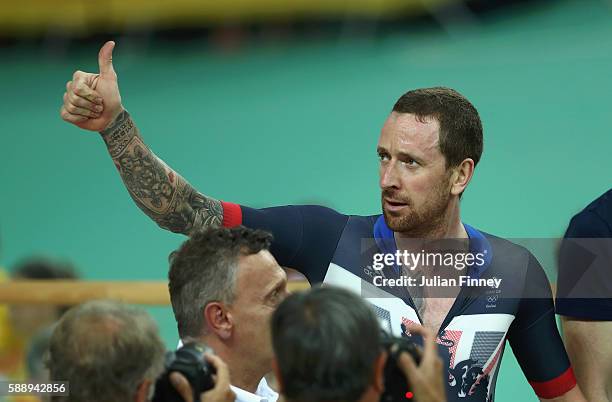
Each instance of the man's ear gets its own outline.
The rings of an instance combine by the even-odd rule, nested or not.
[[[382,351],[379,355],[375,361],[374,368],[374,377],[372,386],[377,393],[382,393],[384,390],[384,370],[387,360],[388,356],[387,352]]]
[[[143,380],[143,382],[138,385],[135,396],[135,401],[133,402],[147,402],[151,399],[152,395],[149,395],[150,389],[151,391],[152,381],[150,380]]]
[[[471,158],[467,158],[456,167],[453,170],[450,177],[450,184],[451,188],[450,190],[452,195],[459,195],[464,192],[473,176],[475,166],[474,162]]]
[[[283,394],[284,390],[283,381],[276,357],[273,357],[272,362],[272,367],[273,373],[276,379],[277,384],[279,389],[279,394]]]
[[[204,316],[204,320],[209,331],[213,332],[220,338],[224,340],[228,339],[231,337],[233,329],[233,317],[224,304],[219,302],[211,302],[206,305],[203,312]]]

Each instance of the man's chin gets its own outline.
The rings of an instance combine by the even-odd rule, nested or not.
[[[399,213],[388,211],[383,208],[383,214],[386,224],[391,230],[395,232],[399,232],[403,231],[407,218]]]

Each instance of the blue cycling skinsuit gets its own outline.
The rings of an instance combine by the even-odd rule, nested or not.
[[[529,251],[506,240],[490,235],[464,224],[468,234],[470,251],[483,253],[485,264],[470,271],[470,278],[501,280],[498,287],[462,287],[439,330],[437,341],[447,353],[448,371],[447,396],[449,401],[473,401],[486,402],[494,400],[496,378],[507,339],[527,379],[539,397],[551,399],[563,395],[577,384],[557,328],[550,285],[541,266]],[[407,336],[406,323],[422,323],[407,287],[383,288],[373,285],[373,278],[379,273],[371,268],[373,253],[394,253],[396,249],[393,233],[387,226],[382,215],[364,216],[343,215],[331,209],[319,206],[286,206],[256,209],[223,201],[224,226],[229,227],[240,225],[271,232],[274,236],[271,252],[281,266],[297,269],[307,277],[311,284],[323,283],[348,288],[358,292],[373,305],[382,326],[397,336]],[[392,269],[384,269],[381,273],[389,279],[398,274]]]

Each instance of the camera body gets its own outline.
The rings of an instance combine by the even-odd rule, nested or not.
[[[180,372],[189,382],[193,392],[193,401],[199,401],[201,393],[213,388],[215,384],[212,376],[217,373],[215,367],[209,364],[204,357],[204,353],[212,353],[213,350],[197,342],[190,342],[185,344],[175,352],[170,352],[166,353],[165,369],[163,373],[156,382],[155,391],[152,402],[184,402],[183,398],[179,395],[170,382],[169,376],[172,371]]]
[[[398,365],[398,360],[401,353],[406,352],[410,354],[415,361],[417,365],[420,364],[420,353],[416,344],[407,338],[400,338],[392,337],[383,331],[382,348],[387,351],[388,356],[384,370],[384,391],[380,398],[380,402],[406,402],[407,398],[406,393],[411,390],[410,386],[405,375]],[[418,401],[414,395],[409,400],[412,402]]]

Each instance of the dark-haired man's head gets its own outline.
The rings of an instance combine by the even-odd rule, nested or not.
[[[123,402],[146,402],[152,394],[152,385],[163,370],[164,356],[164,348],[155,323],[144,310],[116,302],[108,301],[93,301],[72,308],[64,315],[51,335],[48,364],[50,381],[69,381],[69,395],[65,397],[53,397],[54,401]]]
[[[13,279],[43,280],[56,279],[78,279],[78,276],[74,267],[70,264],[66,262],[55,261],[45,258],[39,257],[37,258],[30,258],[21,262],[14,267],[11,275]]]
[[[23,338],[29,338],[58,320],[63,313],[67,310],[67,306],[45,305],[14,304],[9,307],[9,311],[12,327]],[[17,264],[13,269],[11,275],[11,279],[16,281],[25,280],[69,280],[78,279],[77,273],[73,266],[68,263],[53,260],[45,258],[30,258]]]
[[[305,292],[291,294],[279,306],[272,318],[272,339],[275,356],[274,370],[279,381],[282,393],[289,402],[321,402],[332,401],[355,402],[378,401],[383,390],[383,375],[385,356],[381,348],[381,333],[377,319],[371,307],[357,295],[343,289],[331,287],[318,287]]]
[[[195,234],[170,256],[169,286],[171,301],[181,339],[198,339],[207,343],[228,365],[232,374],[232,384],[252,392],[252,384],[258,382],[264,374],[270,371],[273,353],[270,339],[269,320],[276,307],[285,298],[287,291],[286,275],[269,251],[272,238],[268,233],[243,227],[230,228],[214,228]]]
[[[394,231],[409,234],[415,237],[425,237],[436,231],[451,214],[472,177],[474,169],[481,157],[483,146],[483,129],[477,110],[464,96],[449,88],[437,87],[413,90],[406,93],[399,98],[383,126],[377,148],[380,161],[380,182],[383,212],[388,226]]]

